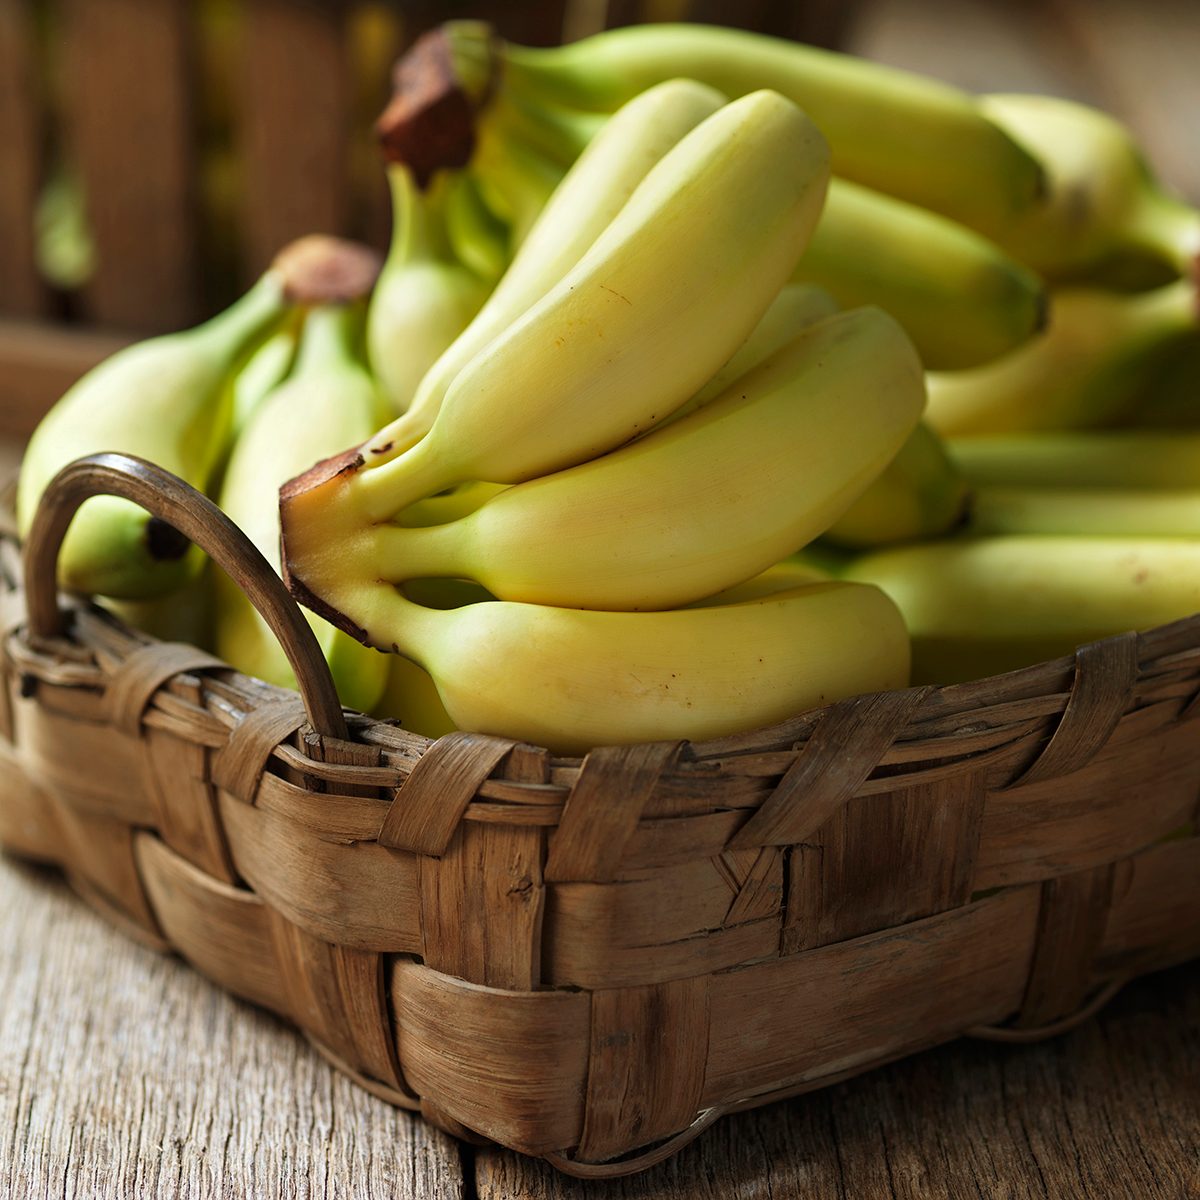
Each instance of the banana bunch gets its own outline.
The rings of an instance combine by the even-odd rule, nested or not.
[[[890,464],[918,425],[925,400],[923,363],[897,321],[873,306],[840,311],[826,292],[790,279],[817,223],[829,179],[826,141],[792,101],[764,89],[728,102],[707,85],[671,79],[637,96],[595,134],[525,234],[511,266],[477,316],[423,379],[407,412],[357,447],[292,480],[280,493],[285,572],[294,594],[344,632],[413,663],[392,671],[387,700],[430,728],[459,727],[505,734],[574,753],[601,742],[713,736],[772,721],[840,695],[903,685],[908,672],[908,640],[895,607],[877,589],[830,579],[809,565],[778,565],[836,521]],[[469,580],[466,603],[437,602],[448,580]]]
[[[798,103],[829,138],[834,173],[821,220],[796,271],[797,280],[822,286],[844,308],[876,303],[902,323],[929,367],[949,370],[978,365],[1017,347],[1041,328],[1045,318],[1044,286],[1038,274],[996,244],[997,233],[1023,229],[1044,188],[1044,168],[970,97],[942,84],[844,56],[740,31],[665,24],[629,27],[549,50],[505,44],[484,23],[456,20],[422,39],[396,70],[396,96],[384,119],[390,155],[419,157],[434,139],[475,184],[475,192],[519,248],[535,222],[549,180],[561,178],[616,113],[671,81],[696,80],[730,98],[768,87]]]

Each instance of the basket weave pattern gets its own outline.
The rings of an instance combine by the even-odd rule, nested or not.
[[[1125,977],[1200,956],[1200,618],[1086,646],[1069,658],[977,683],[858,697],[753,733],[711,742],[600,748],[578,761],[495,737],[455,733],[432,743],[391,723],[349,715],[349,738],[313,732],[299,695],[244,678],[193,646],[159,643],[82,604],[69,610],[69,639],[30,635],[16,541],[0,539],[0,841],[13,851],[60,865],[84,896],[149,944],[175,950],[223,987],[284,1016],[369,1087],[461,1136],[481,1135],[581,1174],[612,1174],[663,1156],[721,1112],[819,1086],[964,1033],[1019,1039],[1056,1031],[1104,999]],[[632,1164],[589,1167],[670,1139]]]

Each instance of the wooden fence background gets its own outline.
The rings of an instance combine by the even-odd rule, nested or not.
[[[961,0],[950,13],[936,0],[504,0],[464,4],[441,0],[0,0],[0,384],[12,427],[26,429],[80,372],[129,338],[185,326],[228,303],[289,239],[310,232],[339,233],[383,247],[389,234],[388,200],[371,126],[386,100],[391,63],[420,32],[452,16],[482,16],[514,40],[547,44],[638,20],[686,19],[731,24],[845,49],[932,73],[966,86],[1051,91],[1099,103],[1131,121],[1165,175],[1193,197],[1200,196],[1195,62],[1200,58],[1200,5],[1191,0]],[[63,279],[64,241],[77,277]]]

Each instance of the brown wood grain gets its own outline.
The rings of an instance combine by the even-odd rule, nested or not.
[[[34,251],[34,221],[42,168],[41,121],[31,16],[33,6],[26,0],[11,0],[0,6],[0,313],[27,316],[40,315],[47,307],[48,293],[36,267]]]
[[[182,962],[138,948],[109,928],[75,899],[56,876],[0,859],[0,908],[5,933],[0,949],[0,1195],[25,1200],[76,1197],[98,1200],[241,1200],[250,1196],[392,1200],[453,1200],[466,1196],[460,1147],[414,1117],[369,1095],[330,1067],[298,1036],[272,1017],[221,992]]]
[[[49,323],[0,320],[0,437],[15,439],[28,436],[56,400],[85,372],[126,344],[128,339],[116,335],[59,327]]]
[[[673,1160],[642,1175],[606,1183],[565,1179],[543,1163],[492,1148],[479,1153],[475,1164],[479,1200],[791,1200],[1145,1200],[1189,1200],[1200,1191],[1200,962],[1145,978],[1130,986],[1099,1016],[1067,1036],[1038,1045],[1010,1046],[963,1041],[924,1053],[808,1096],[724,1118]]]
[[[139,332],[163,331],[187,326],[198,316],[193,144],[188,44],[191,6],[184,0],[161,0],[148,6],[140,0],[66,0],[62,7],[62,60],[67,149],[78,167],[85,194],[86,215],[96,250],[96,267],[83,292],[87,316],[96,323]]]
[[[342,5],[304,0],[248,0],[242,5],[243,29],[240,48],[235,135],[242,179],[241,210],[243,282],[247,283],[261,272],[286,243],[311,233],[346,234],[350,215],[349,180],[349,110],[348,61]]]

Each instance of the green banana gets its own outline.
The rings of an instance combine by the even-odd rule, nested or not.
[[[749,578],[825,531],[893,457],[918,420],[924,401],[922,365],[898,324],[878,309],[862,309],[828,318],[809,329],[691,415],[592,461],[507,488],[458,521],[416,529],[384,524],[343,533],[336,574],[306,574],[305,581],[323,600],[377,637],[366,621],[375,604],[371,593],[416,577],[472,578],[502,599],[579,608],[615,610],[664,609],[688,603]]]
[[[448,179],[446,173],[439,173],[424,193],[419,189],[409,169],[394,163],[387,168],[392,197],[393,231],[388,256],[371,297],[367,321],[367,345],[371,367],[395,417],[409,408],[421,378],[474,317],[486,298],[488,288],[484,281],[455,257],[448,240],[444,211]]]
[[[471,173],[465,170],[450,173],[445,185],[444,223],[446,236],[452,257],[482,280],[489,292],[503,275],[509,263],[509,231],[506,225],[488,208]]]
[[[1200,434],[1155,432],[1139,430],[1107,430],[1060,433],[1015,434],[950,440],[946,444],[951,457],[972,486],[1090,489],[1181,490],[1200,488]]]
[[[1102,269],[1112,258],[1135,254],[1158,261],[1182,276],[1200,269],[1200,211],[1169,194],[1154,175],[1129,130],[1109,114],[1080,103],[1053,96],[996,94],[981,98],[984,111],[1040,161],[1047,175],[1050,191],[1046,202],[1030,212],[1023,222],[1004,233],[1003,244],[1025,262],[1051,278],[1082,279]]]
[[[897,604],[913,639],[913,683],[952,683],[999,673],[1071,653],[1078,645],[1131,630],[1147,629],[1200,611],[1200,546],[1190,539],[1058,536],[1004,536],[948,540],[880,551],[858,559],[843,575],[845,579],[877,585]]]
[[[992,363],[963,372],[930,372],[927,420],[944,438],[1099,426],[1137,419],[1131,408],[1156,360],[1194,333],[1200,321],[1196,289],[1189,280],[1179,280],[1152,291],[1129,295],[1088,288],[1066,289],[1054,293],[1048,329],[1017,350]]]
[[[936,371],[978,366],[1018,347],[1044,325],[1046,300],[1040,278],[981,235],[943,216],[837,178],[831,180],[826,206],[811,241],[797,267],[796,278],[822,286],[844,309],[874,303],[898,319],[912,338],[927,367]]]
[[[472,322],[424,376],[410,407],[400,420],[391,424],[367,449],[370,456],[384,462],[414,445],[430,428],[447,391],[461,370],[483,349],[518,320],[574,267],[624,206],[649,171],[682,137],[719,109],[725,100],[718,93],[688,81],[669,81],[635,99],[618,112],[564,178],[494,290]]]
[[[337,446],[362,441],[376,428],[381,415],[378,392],[356,353],[362,330],[361,306],[314,306],[305,317],[296,364],[290,376],[267,396],[250,419],[231,456],[220,495],[220,505],[275,567],[279,568],[278,489],[283,483]],[[235,583],[219,573],[216,588],[216,642],[219,655],[237,669],[280,686],[295,687],[294,674],[274,634]],[[370,711],[383,692],[390,665],[387,657],[364,647],[317,617],[306,613],[326,657],[343,703],[361,711]]]
[[[515,483],[596,457],[651,427],[696,392],[746,339],[786,280],[818,217],[827,178],[827,148],[816,129],[792,103],[771,92],[759,92],[728,104],[692,130],[657,163],[575,268],[457,376],[427,436],[401,456],[381,465],[371,461],[378,439],[363,452],[350,452],[293,482],[280,495],[288,578],[300,599],[320,603],[309,579],[334,582],[348,573],[346,564],[327,570],[354,533],[462,480]]]
[[[492,600],[442,612],[414,604],[394,589],[381,594],[371,625],[382,633],[378,642],[415,660],[432,676],[449,718],[458,728],[528,741],[565,754],[583,753],[595,745],[721,736],[768,724],[849,695],[901,687],[907,683],[909,648],[904,626],[894,607],[879,590],[833,582],[815,584],[742,603],[648,613],[600,612]]]
[[[865,548],[943,535],[965,520],[969,501],[968,486],[941,441],[929,426],[921,421],[891,461],[845,513],[830,526],[824,536],[827,541],[847,548]]]
[[[1138,490],[1111,487],[1085,488],[994,485],[980,487],[973,493],[970,532],[980,535],[1012,534],[1031,535],[1085,535],[1095,537],[1200,537],[1200,480],[1195,480],[1193,488],[1176,490],[1161,488]]]
[[[235,441],[259,404],[288,374],[294,360],[296,348],[296,329],[289,323],[264,341],[232,379],[233,407],[232,436]]]
[[[609,31],[559,47],[533,48],[504,43],[480,22],[461,21],[440,27],[456,74],[478,80],[491,78],[499,88],[529,104],[611,111],[651,85],[675,77],[695,78],[733,97],[766,87],[779,92],[802,106],[830,141],[836,174],[948,216],[991,236],[1013,227],[1042,198],[1044,175],[1036,159],[987,118],[976,98],[938,81],[848,56],[742,31],[698,25],[642,25]]]
[[[233,307],[191,330],[156,337],[119,350],[73,385],[40,423],[29,444],[20,475],[17,508],[21,535],[27,534],[43,490],[58,470],[78,457],[101,451],[121,451],[151,460],[204,491],[225,454],[234,410],[229,378],[257,343],[286,317],[291,304],[286,278],[276,263]],[[175,591],[197,572],[203,558],[181,534],[128,500],[105,496],[88,499],[71,524],[59,560],[60,584],[70,591],[139,600]]]

